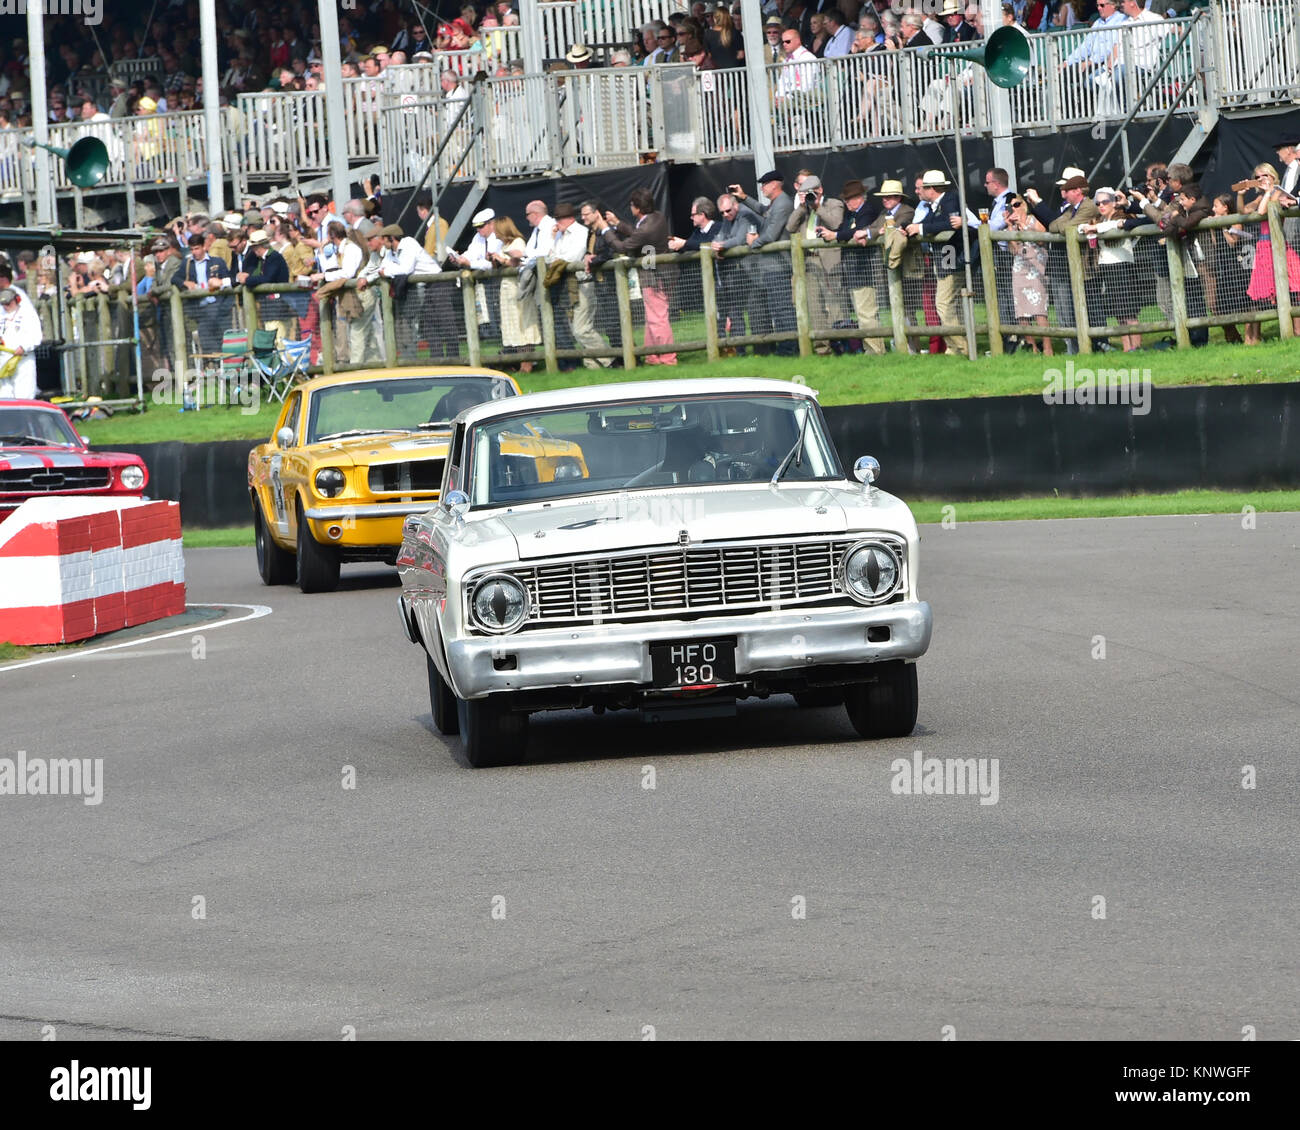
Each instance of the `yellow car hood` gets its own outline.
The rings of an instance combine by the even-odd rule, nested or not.
[[[307,446],[304,450],[314,462],[337,466],[345,465],[368,466],[393,462],[402,462],[445,457],[449,443],[449,432],[429,432],[425,433],[391,433],[380,435],[345,437]]]

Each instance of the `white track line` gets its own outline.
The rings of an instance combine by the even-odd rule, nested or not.
[[[245,608],[250,610],[248,614],[237,618],[196,624],[189,627],[89,649],[77,649],[39,658],[8,664],[0,665],[0,675],[9,671],[69,659],[76,659],[100,653],[183,635],[192,635],[225,627],[270,615],[273,611],[268,605],[187,603],[186,608]]]

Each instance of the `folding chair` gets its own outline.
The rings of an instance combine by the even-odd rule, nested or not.
[[[219,362],[218,375],[225,384],[227,393],[226,401],[227,407],[239,402],[239,392],[248,377],[256,375],[258,371],[255,367],[249,332],[244,329],[228,329],[223,332],[220,353],[206,353],[195,351],[192,355],[194,360],[206,362]],[[201,376],[195,391],[195,407],[202,404],[202,380]]]
[[[296,380],[305,378],[310,361],[311,337],[284,341],[277,350],[275,331],[254,331],[252,350],[252,361],[261,375],[262,382],[266,387],[268,397],[273,401],[282,401]]]

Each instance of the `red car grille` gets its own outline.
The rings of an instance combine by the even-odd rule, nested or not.
[[[84,490],[109,487],[111,471],[107,468],[79,467],[61,467],[63,468],[16,469],[0,470],[0,493],[30,493],[35,494],[65,490]]]

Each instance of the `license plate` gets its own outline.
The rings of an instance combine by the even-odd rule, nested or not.
[[[650,648],[653,682],[657,688],[680,689],[708,686],[733,682],[735,678],[735,639],[718,640],[688,640],[651,643]]]

